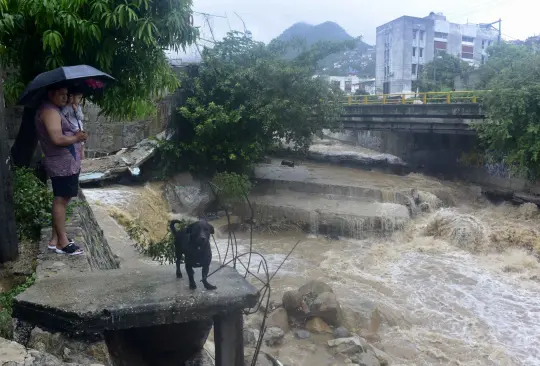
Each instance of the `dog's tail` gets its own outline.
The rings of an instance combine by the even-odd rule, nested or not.
[[[175,226],[177,224],[182,224],[182,222],[178,220],[171,220],[169,223],[169,227],[172,234],[175,235],[178,231]]]

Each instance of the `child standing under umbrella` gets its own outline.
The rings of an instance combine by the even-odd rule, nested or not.
[[[84,116],[82,111],[81,102],[83,95],[82,90],[75,88],[70,88],[69,91],[68,101],[66,105],[62,110],[62,114],[66,117],[70,124],[73,132],[83,131],[83,122]],[[81,143],[80,152],[81,160],[84,159],[84,142]]]

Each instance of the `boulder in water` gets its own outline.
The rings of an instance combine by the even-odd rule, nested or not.
[[[313,280],[302,286],[296,291],[289,291],[284,294],[283,299],[283,305],[289,315],[295,317],[302,319],[307,319],[313,317],[320,317],[327,323],[334,326],[340,326],[340,307],[335,295],[331,287],[322,281]]]
[[[351,333],[347,328],[343,327],[339,327],[335,329],[334,328],[333,334],[334,338],[346,338],[351,336]]]
[[[279,328],[275,327],[270,327],[266,329],[264,336],[265,345],[270,346],[276,346],[281,344],[283,340],[285,334],[283,330]]]
[[[353,337],[333,339],[328,341],[327,343],[329,347],[334,349],[336,353],[347,355],[352,355],[363,352],[367,351],[367,342],[359,337],[354,335]]]
[[[376,356],[374,352],[370,350],[366,350],[365,352],[359,353],[351,357],[351,360],[356,363],[360,365],[369,366],[380,366],[381,364],[379,360]]]
[[[310,319],[309,319],[307,323],[306,324],[306,329],[311,332],[314,333],[327,333],[331,334],[333,332],[332,331],[328,325],[322,318],[318,317],[314,317]]]
[[[259,330],[255,329],[244,329],[243,331],[243,335],[244,345],[249,346],[255,346],[259,338]]]
[[[165,197],[172,211],[176,213],[182,213],[191,216],[198,216],[205,212],[213,200],[209,193],[204,191],[200,182],[196,181],[190,176],[184,174],[176,177],[165,186]]]
[[[294,167],[295,165],[296,164],[292,161],[288,160],[282,160],[281,165],[282,165],[290,167]]]
[[[309,331],[301,329],[298,329],[294,331],[296,338],[301,339],[307,339],[311,337],[311,333]]]
[[[285,332],[288,332],[289,330],[288,316],[287,311],[283,308],[278,308],[270,313],[268,316],[267,321],[266,323],[268,327],[277,327],[281,329]]]

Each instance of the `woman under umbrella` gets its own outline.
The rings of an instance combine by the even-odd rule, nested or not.
[[[38,138],[44,155],[43,164],[48,175],[51,179],[53,190],[53,205],[52,210],[53,228],[52,235],[48,248],[59,254],[76,255],[83,254],[83,250],[68,238],[65,226],[67,205],[73,197],[77,197],[79,186],[79,176],[81,168],[81,143],[87,140],[88,134],[81,130],[73,130],[65,115],[60,112],[66,105],[68,98],[68,87],[76,84],[88,87],[89,92],[103,88],[105,81],[115,81],[112,77],[98,70],[86,65],[59,68],[39,75],[30,83],[19,100],[19,104],[28,106],[40,103],[35,118],[35,125]]]

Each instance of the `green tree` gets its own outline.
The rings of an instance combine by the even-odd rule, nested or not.
[[[475,126],[486,148],[499,159],[504,158],[506,163],[514,170],[525,174],[532,179],[540,178],[540,55],[529,49],[514,46],[504,45],[493,50],[492,56],[481,70],[485,76],[484,83],[490,91],[484,99],[488,120]]]
[[[183,90],[188,98],[184,106],[179,109],[179,118],[174,126],[175,138],[162,146],[163,161],[175,168],[183,166],[191,170],[212,176],[214,172],[225,171],[243,173],[277,142],[284,140],[295,145],[298,150],[306,150],[309,146],[312,135],[323,128],[336,126],[341,109],[340,95],[322,78],[313,77],[318,61],[346,46],[340,43],[321,43],[292,59],[282,57],[288,46],[278,41],[265,45],[237,32],[232,32],[221,41],[203,51],[201,66],[182,79]]]
[[[20,0],[0,0],[0,60],[8,71],[5,88],[7,104],[12,104],[26,85],[39,73],[65,65],[86,64],[94,66],[116,77],[120,81],[105,90],[104,94],[93,98],[105,114],[126,118],[150,115],[155,111],[155,100],[178,86],[178,81],[168,64],[165,54],[166,49],[177,50],[194,42],[197,36],[197,29],[191,25],[191,0]],[[29,165],[36,142],[32,119],[35,111],[27,110],[23,119],[22,127],[12,152],[16,165]]]
[[[452,90],[454,87],[454,80],[456,76],[460,76],[466,80],[473,68],[467,63],[458,58],[447,53],[443,53],[437,56],[434,60],[425,64],[423,69],[419,76],[418,81],[416,85],[421,92],[436,91],[443,91]]]
[[[478,69],[478,81],[476,87],[478,89],[488,89],[490,83],[503,69],[512,68],[515,63],[527,57],[531,54],[531,49],[521,45],[520,46],[511,44],[506,42],[503,42],[497,45],[490,46],[487,50],[488,55],[487,62]]]

